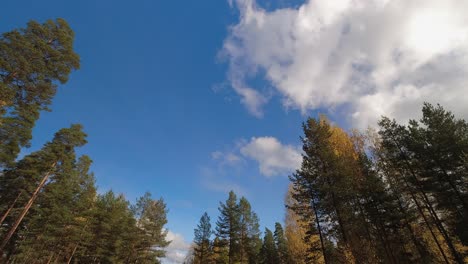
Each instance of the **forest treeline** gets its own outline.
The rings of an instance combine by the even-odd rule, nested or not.
[[[303,125],[303,158],[301,167],[289,177],[291,182],[285,201],[286,209],[284,227],[277,222],[273,232],[267,229],[260,235],[258,218],[244,197],[237,203],[235,194],[231,192],[227,201],[220,204],[216,227],[212,230],[209,216],[205,213],[196,229],[192,249],[185,263],[249,263],[271,264],[338,263],[468,263],[468,124],[440,106],[425,103],[422,109],[422,119],[411,120],[405,125],[385,117],[380,120],[378,129],[361,133],[357,131],[348,132],[333,124],[324,117],[308,119]]]
[[[74,33],[64,19],[49,20],[42,24],[32,21],[24,28],[5,33],[0,38],[0,263],[160,263],[160,258],[164,256],[164,249],[169,243],[166,239],[166,205],[163,199],[153,199],[149,192],[137,200],[135,204],[130,204],[123,195],[116,194],[111,191],[101,194],[97,194],[94,176],[90,171],[91,159],[87,155],[77,156],[76,149],[86,144],[86,136],[81,125],[75,124],[57,131],[54,137],[39,150],[26,155],[20,155],[21,150],[29,147],[34,126],[42,111],[50,111],[49,107],[59,85],[66,83],[71,72],[78,69],[80,64],[79,57],[73,49]]]

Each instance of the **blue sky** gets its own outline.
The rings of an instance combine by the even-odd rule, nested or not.
[[[132,201],[147,191],[164,198],[169,206],[168,226],[175,242],[167,263],[177,263],[181,253],[193,236],[193,230],[204,210],[211,214],[213,225],[216,219],[218,203],[225,200],[230,189],[246,196],[259,216],[263,227],[272,227],[276,221],[282,222],[284,213],[283,199],[288,183],[287,175],[299,164],[301,123],[308,115],[315,116],[319,112],[327,113],[334,122],[346,127],[366,128],[384,114],[403,120],[416,116],[423,101],[440,102],[464,118],[468,113],[466,98],[468,77],[468,4],[450,0],[413,1],[393,0],[354,1],[250,0],[159,1],[145,0],[129,1],[93,0],[71,1],[49,0],[17,0],[3,2],[0,32],[25,26],[28,20],[44,21],[50,18],[65,18],[76,33],[75,47],[81,58],[81,69],[73,73],[68,83],[60,87],[50,113],[43,113],[36,126],[31,150],[35,150],[52,137],[54,132],[73,123],[83,123],[90,143],[79,151],[91,156],[99,190],[122,192]]]
[[[132,201],[147,191],[164,198],[169,206],[169,229],[183,235],[188,242],[192,239],[193,229],[202,213],[206,210],[216,219],[218,202],[226,199],[226,193],[229,188],[240,189],[251,202],[264,224],[272,227],[275,221],[282,221],[283,211],[282,201],[287,183],[286,174],[269,180],[261,176],[254,162],[248,162],[235,169],[227,165],[219,165],[212,157],[212,151],[228,151],[235,147],[237,141],[255,136],[272,135],[297,145],[302,117],[296,112],[285,112],[272,106],[271,114],[260,120],[251,116],[238,101],[237,96],[226,88],[226,65],[218,57],[229,25],[237,21],[236,12],[224,1],[187,1],[182,5],[177,1],[32,1],[8,1],[3,4],[3,10],[8,10],[1,18],[0,31],[4,32],[15,28],[24,27],[29,19],[43,21],[47,19],[61,17],[67,20],[76,33],[75,47],[81,58],[81,69],[72,74],[69,82],[59,88],[50,113],[43,113],[34,131],[33,150],[38,148],[53,136],[55,131],[72,123],[82,123],[88,135],[89,144],[81,149],[82,153],[90,155],[94,161],[93,169],[100,190],[112,189],[123,193]]]

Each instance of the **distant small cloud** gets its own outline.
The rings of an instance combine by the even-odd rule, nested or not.
[[[209,167],[204,167],[201,171],[201,184],[205,189],[216,192],[225,193],[229,193],[231,190],[240,195],[246,195],[247,191],[240,185],[234,182],[231,178],[227,177],[223,177],[224,175],[220,174],[218,169],[214,169]]]
[[[237,163],[242,162],[242,158],[238,155],[235,154],[231,152],[227,152],[227,153],[220,151],[215,151],[211,153],[211,156],[213,160],[217,160],[222,165],[234,165]]]
[[[217,160],[221,158],[222,158],[223,154],[221,151],[214,151],[216,152],[212,152],[211,155],[212,159]]]
[[[240,149],[240,153],[246,157],[258,162],[261,174],[268,177],[288,173],[300,167],[302,159],[299,149],[290,145],[284,145],[277,139],[273,137],[253,137],[250,142],[249,142]]]

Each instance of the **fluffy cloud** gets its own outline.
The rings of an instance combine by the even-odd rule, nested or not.
[[[289,172],[299,168],[301,164],[302,158],[297,148],[289,145],[283,145],[275,137],[261,137],[255,138],[254,136],[251,141],[241,148],[240,151],[243,155],[258,162],[259,166],[260,172],[267,177]]]
[[[262,107],[269,99],[259,89],[249,86],[249,80],[260,74],[269,82],[282,97],[284,106],[299,109],[304,113],[309,109],[345,107],[348,119],[360,128],[374,123],[382,113],[402,120],[415,116],[424,101],[438,102],[464,117],[468,117],[468,104],[466,98],[468,90],[468,7],[468,1],[450,0],[336,0],[332,1],[322,0],[307,1],[297,9],[285,8],[267,11],[258,6],[255,0],[230,0],[240,10],[240,22],[231,27],[222,51],[229,63],[228,77],[234,90],[241,96],[242,102],[253,115],[262,116]]]
[[[172,241],[166,249],[166,256],[162,261],[163,264],[179,264],[183,263],[185,257],[190,248],[190,244],[185,241],[183,236],[180,234],[169,231],[166,237],[167,240]]]

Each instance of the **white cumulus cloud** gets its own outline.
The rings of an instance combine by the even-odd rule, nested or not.
[[[247,144],[240,148],[241,154],[258,162],[260,172],[267,177],[291,172],[300,167],[302,161],[302,157],[298,149],[292,146],[283,144],[273,137],[253,137]]]
[[[162,261],[163,264],[182,264],[186,255],[190,248],[190,244],[186,242],[184,238],[181,234],[175,233],[169,230],[166,237],[167,241],[172,241],[166,249],[166,256]]]
[[[258,87],[249,86],[249,81],[260,74],[269,82],[283,99],[284,106],[299,109],[304,113],[311,109],[331,109],[344,107],[348,120],[358,127],[372,126],[380,115],[385,114],[401,120],[413,117],[418,113],[423,101],[440,103],[462,117],[468,117],[468,37],[468,1],[458,0],[309,0],[297,8],[284,8],[268,11],[259,7],[255,0],[230,0],[240,11],[239,23],[232,26],[221,50],[229,64],[228,78],[233,88],[240,96],[242,102],[253,115],[263,116],[262,107],[269,99]]]

